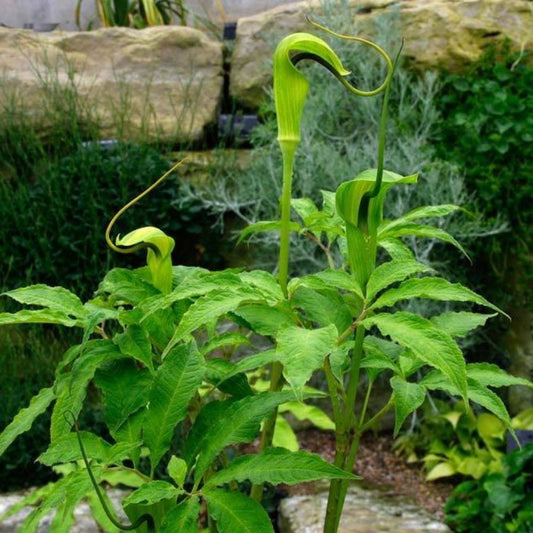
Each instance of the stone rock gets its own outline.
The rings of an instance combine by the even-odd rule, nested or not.
[[[46,111],[60,99],[64,106],[73,105],[68,99],[74,100],[77,110],[97,117],[101,127],[101,138],[120,136],[126,139],[159,140],[172,143],[201,139],[206,126],[217,121],[223,86],[223,55],[222,44],[211,40],[201,31],[186,27],[172,26],[160,26],[141,30],[122,28],[109,28],[86,32],[64,32],[38,33],[28,30],[15,30],[0,28],[0,110],[10,109],[13,97],[27,109],[38,124],[46,122]]]
[[[413,67],[420,69],[431,69],[444,66],[451,71],[459,71],[481,56],[490,44],[508,38],[515,50],[532,46],[533,15],[530,1],[524,0],[349,0],[349,12],[354,24],[363,35],[372,37],[376,21],[379,17],[397,14],[402,36],[405,38],[404,55]],[[239,19],[235,44],[231,64],[230,93],[236,100],[249,109],[257,109],[271,81],[272,55],[279,40],[290,33],[297,31],[313,31],[305,19],[306,14],[321,13],[321,3],[317,0],[284,5],[254,16]]]
[[[431,517],[426,511],[413,504],[407,499],[376,490],[368,490],[355,486],[349,488],[339,528],[339,533],[378,533],[383,532],[406,533],[452,532],[447,526]],[[280,533],[321,533],[325,516],[327,501],[327,493],[323,492],[315,495],[294,496],[283,500],[280,505],[278,525]]]

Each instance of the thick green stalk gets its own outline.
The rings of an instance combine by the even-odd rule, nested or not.
[[[348,382],[348,387],[342,420],[337,424],[335,466],[351,472],[353,469],[357,447],[353,455],[353,443],[360,438],[356,433],[356,422],[354,411],[360,374],[360,367],[363,351],[363,345],[365,330],[360,324],[355,333],[355,342]],[[333,480],[330,485],[324,528],[324,533],[336,533],[346,494],[347,484],[340,480]]]
[[[294,155],[299,141],[280,141],[281,148],[283,156],[283,176],[282,193],[280,201],[281,216],[280,239],[280,244],[278,268],[278,281],[285,297],[287,297],[287,291],[289,260],[290,236],[291,193],[292,189],[292,175]],[[260,447],[260,451],[263,451],[272,445],[277,416],[277,409],[265,420],[261,436]],[[271,367],[270,380],[270,391],[278,391],[282,388],[283,378],[282,372],[283,368],[282,363],[274,362]],[[263,489],[263,484],[258,485],[253,485],[250,493],[251,497],[257,501],[261,500]]]

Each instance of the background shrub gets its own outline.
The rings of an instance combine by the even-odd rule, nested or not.
[[[168,170],[169,162],[155,150],[147,146],[120,144],[107,147],[89,143],[45,168],[39,176],[23,180],[3,180],[0,184],[0,217],[4,222],[0,228],[0,268],[3,273],[2,286],[12,288],[36,282],[64,286],[85,298],[90,297],[104,273],[113,266],[134,266],[143,264],[143,254],[117,257],[105,244],[104,234],[107,223],[116,211]],[[175,239],[177,243],[174,255],[175,263],[220,266],[223,262],[217,235],[209,228],[213,223],[199,202],[180,198],[180,182],[174,177],[169,177],[157,190],[130,210],[117,221],[116,231],[122,235],[138,227],[152,225],[160,227]]]

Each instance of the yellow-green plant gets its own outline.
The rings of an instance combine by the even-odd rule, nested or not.
[[[396,434],[408,416],[423,403],[428,390],[442,389],[464,401],[478,403],[511,427],[506,407],[490,387],[516,384],[533,386],[494,367],[467,365],[456,340],[500,311],[481,296],[463,286],[435,276],[429,267],[417,261],[401,237],[408,236],[436,238],[461,248],[451,235],[426,223],[427,218],[447,216],[459,208],[450,204],[417,208],[392,221],[382,219],[386,191],[394,185],[416,183],[417,175],[402,176],[384,169],[386,102],[394,64],[382,49],[362,39],[347,37],[373,47],[386,59],[387,71],[383,85],[371,92],[360,91],[344,80],[348,73],[330,46],[307,32],[285,38],[278,47],[274,62],[280,145],[284,155],[280,220],[251,225],[244,234],[273,229],[281,233],[277,276],[261,270],[210,271],[195,267],[171,266],[172,239],[156,228],[144,227],[112,242],[111,227],[127,206],[113,218],[105,236],[116,252],[147,250],[147,266],[136,270],[114,269],[106,274],[94,298],[84,303],[67,289],[38,285],[7,291],[4,295],[27,307],[13,313],[0,313],[0,324],[46,323],[81,329],[82,341],[66,351],[57,368],[53,385],[42,389],[0,434],[0,454],[52,404],[49,448],[37,460],[56,469],[64,477],[34,493],[8,511],[39,503],[23,522],[21,532],[35,532],[42,517],[56,507],[52,531],[67,531],[74,519],[74,508],[81,498],[88,498],[99,525],[106,531],[125,530],[196,533],[207,527],[211,533],[273,533],[273,526],[259,501],[264,483],[291,484],[325,478],[331,481],[324,533],[337,532],[348,482],[358,478],[352,473],[361,434],[389,410],[396,410]],[[321,209],[308,198],[291,199],[292,167],[297,164],[300,121],[308,85],[296,66],[308,58],[322,64],[356,96],[384,95],[376,169],[364,170],[333,192],[324,191]],[[336,450],[334,465],[313,454],[271,446],[278,407],[283,411],[319,393],[307,385],[315,372],[325,372],[335,428]],[[344,265],[300,277],[290,277],[289,232],[312,235],[319,249],[327,254],[335,247],[344,258]],[[394,309],[397,302],[416,298],[472,303],[493,313],[454,311],[426,317]],[[106,439],[77,426],[89,385],[100,391],[107,430]],[[134,489],[121,503],[130,523],[119,523],[108,504],[104,485],[121,483]],[[368,408],[376,378],[385,371],[390,375],[390,394],[380,412],[370,417]],[[234,457],[233,446],[255,440],[264,424],[259,453]],[[269,390],[254,392],[249,373],[266,369],[271,370]],[[365,373],[367,387],[361,409],[356,409],[357,392]],[[238,489],[243,480],[253,484],[250,497]],[[178,448],[173,437],[178,428],[184,435],[184,445]],[[378,264],[377,247],[383,247],[383,262]],[[232,356],[244,345],[247,352]]]
[[[183,0],[96,0],[96,5],[100,22],[104,27],[123,26],[141,28],[166,24],[171,24],[173,16],[177,16],[181,25],[186,25],[186,8]],[[83,0],[78,0],[76,5],[75,14],[75,19],[78,27],[81,27],[80,21],[81,7]]]

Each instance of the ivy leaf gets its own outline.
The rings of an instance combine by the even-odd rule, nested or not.
[[[176,425],[183,420],[187,413],[188,404],[202,382],[204,375],[204,368],[199,354],[194,343],[192,342],[186,345],[179,346],[172,350],[158,369],[149,396],[149,402],[145,417],[144,430],[144,440],[150,451],[152,472],[168,449]]]
[[[279,361],[284,365],[283,373],[298,397],[301,398],[303,387],[310,378],[315,370],[323,366],[325,357],[337,348],[338,331],[332,323],[328,327],[310,330],[293,326],[281,329],[278,333],[277,338],[278,345],[276,350]]]
[[[437,328],[428,320],[415,314],[404,312],[398,312],[393,314],[384,313],[369,317],[362,322],[367,327],[376,326],[383,335],[391,337],[393,341],[409,349],[421,361],[440,370],[456,388],[465,401],[467,397],[466,364],[462,353],[453,338],[446,333]]]
[[[222,449],[231,444],[246,442],[251,442],[259,432],[261,421],[267,416],[279,405],[294,398],[293,392],[265,392],[238,400],[213,401],[204,406],[197,417],[185,444],[184,457],[190,467],[198,455],[198,460],[195,472],[195,481],[199,481],[209,466]]]
[[[200,511],[199,496],[191,496],[191,497],[183,501],[166,515],[159,530],[159,533],[198,533],[198,518]]]
[[[4,452],[17,437],[30,429],[35,419],[45,412],[48,407],[55,398],[54,387],[41,389],[31,400],[29,406],[20,410],[10,423],[6,426],[0,434],[0,457]]]
[[[425,277],[427,278],[413,278],[404,282],[397,288],[390,289],[381,295],[368,309],[374,309],[393,306],[397,301],[415,298],[425,298],[440,301],[448,301],[471,302],[493,309],[498,312],[504,314],[501,310],[476,293],[458,283],[454,284],[442,278]]]
[[[274,533],[274,531],[269,517],[265,510],[258,502],[239,492],[215,489],[203,493],[207,503],[209,513],[216,521],[219,533]]]
[[[429,266],[423,264],[415,260],[406,259],[408,260],[394,260],[383,264],[377,267],[372,273],[368,281],[366,292],[367,301],[371,302],[376,295],[382,290],[392,284],[403,280],[416,273],[425,272],[432,270]]]
[[[468,312],[449,312],[433,317],[430,319],[433,324],[440,329],[446,332],[453,337],[465,337],[468,333],[476,328],[485,324],[488,319],[497,316],[497,314],[483,314]]]
[[[224,469],[219,471],[207,481],[205,488],[221,485],[234,480],[241,482],[248,479],[254,484],[269,483],[276,485],[282,483],[291,485],[299,483],[321,479],[360,479],[359,477],[344,471],[324,460],[318,455],[303,451],[292,452],[283,448],[271,448],[259,454],[241,456],[234,460]]]
[[[393,376],[390,381],[391,386],[394,392],[394,401],[396,417],[395,421],[394,436],[396,437],[407,416],[423,404],[426,394],[426,389],[417,383],[408,382],[398,376]]]

